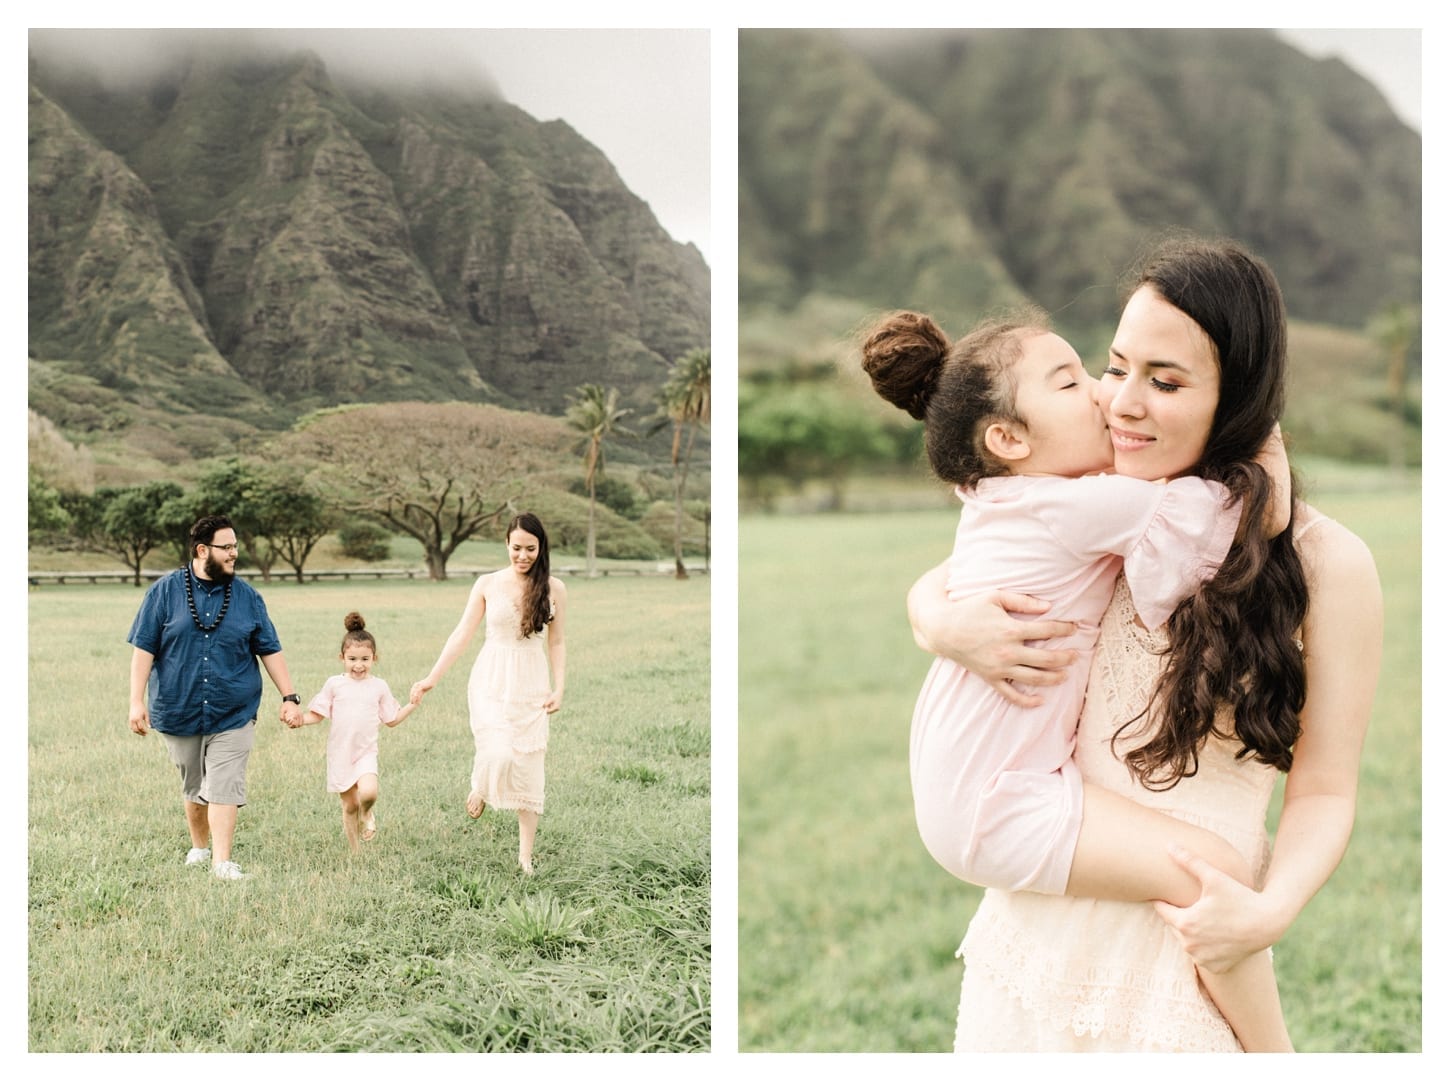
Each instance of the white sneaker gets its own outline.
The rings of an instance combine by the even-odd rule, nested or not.
[[[185,859],[185,865],[192,865],[210,863],[210,848],[197,848],[193,847],[188,852]]]
[[[242,872],[241,868],[233,861],[222,861],[215,864],[213,868],[214,875],[220,879],[236,880],[251,877]]]

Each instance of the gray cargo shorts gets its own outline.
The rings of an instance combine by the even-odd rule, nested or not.
[[[255,718],[241,727],[210,735],[181,736],[163,733],[171,760],[181,774],[183,799],[195,803],[243,806],[246,802],[246,770],[249,755],[253,745],[256,723]]]

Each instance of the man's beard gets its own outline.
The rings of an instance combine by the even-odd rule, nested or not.
[[[227,571],[223,565],[219,563],[210,551],[204,565],[204,577],[211,581],[224,584],[232,580],[234,576],[231,572]]]

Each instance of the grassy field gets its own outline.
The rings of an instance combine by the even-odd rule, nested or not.
[[[937,868],[917,838],[907,777],[906,740],[913,703],[930,660],[913,645],[905,614],[904,594],[918,575],[949,552],[956,513],[944,508],[885,514],[749,517],[740,520],[739,1040],[742,1051],[941,1051],[950,1050],[962,968],[953,954],[981,894]],[[1341,470],[1310,477],[1314,503],[1361,535],[1375,552],[1386,600],[1385,659],[1364,757],[1356,833],[1343,863],[1274,952],[1290,1031],[1303,1051],[1417,1051],[1421,1049],[1421,567],[1419,489]]]
[[[253,878],[227,883],[181,863],[187,846],[177,781],[159,734],[138,738],[127,729],[128,630],[141,593],[127,586],[45,587],[29,594],[29,1047],[31,1051],[223,1051],[708,1050],[710,1045],[709,580],[660,578],[569,580],[569,678],[565,707],[552,721],[546,809],[540,825],[532,880],[516,870],[516,817],[491,811],[474,823],[463,812],[472,752],[464,694],[471,659],[460,660],[420,710],[382,736],[378,838],[351,856],[342,837],[338,797],[324,791],[325,724],[291,732],[277,721],[277,691],[267,684],[234,856]],[[276,583],[263,590],[303,700],[339,668],[343,614],[356,607],[379,639],[379,674],[401,695],[428,669],[460,612],[471,582],[459,577],[444,583]]]

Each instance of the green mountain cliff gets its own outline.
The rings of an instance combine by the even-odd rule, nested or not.
[[[1369,83],[1338,60],[1312,60],[1264,30],[995,30],[846,33],[830,31],[743,31],[740,35],[740,246],[742,366],[774,363],[770,347],[757,347],[754,325],[807,338],[835,313],[907,305],[935,313],[960,334],[987,309],[1026,297],[1070,328],[1099,328],[1116,314],[1118,277],[1158,231],[1168,226],[1231,235],[1251,245],[1276,268],[1293,318],[1359,328],[1389,302],[1418,303],[1420,293],[1421,142]]]
[[[209,454],[238,431],[284,427],[307,410],[349,402],[464,399],[557,415],[580,383],[616,385],[627,405],[647,409],[670,361],[709,342],[709,271],[697,249],[673,241],[598,150],[561,121],[541,123],[487,90],[403,90],[337,80],[309,53],[267,60],[199,51],[147,76],[119,84],[31,56],[29,143],[30,394],[32,408],[72,434],[159,429],[184,453]]]

